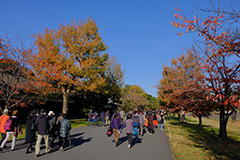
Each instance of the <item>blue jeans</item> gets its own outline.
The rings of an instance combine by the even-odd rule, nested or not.
[[[92,119],[90,117],[88,120],[88,124],[87,124],[89,127],[89,123],[90,121],[92,126]]]
[[[2,137],[1,142],[0,140],[0,145],[1,145],[3,141],[4,141],[6,137],[6,133],[1,133]]]
[[[164,127],[164,123],[161,123],[160,129],[162,129],[163,131]]]

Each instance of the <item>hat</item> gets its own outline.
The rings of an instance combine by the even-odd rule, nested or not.
[[[53,111],[49,111],[48,115],[51,116],[49,115],[54,115],[54,112]]]
[[[10,111],[8,109],[4,109],[3,113],[4,111],[4,115],[5,114]]]

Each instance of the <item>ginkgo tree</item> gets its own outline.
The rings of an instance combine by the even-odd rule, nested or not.
[[[50,29],[46,28],[44,33],[39,33],[33,36],[35,39],[35,44],[38,50],[33,54],[32,54],[29,60],[33,73],[33,79],[38,82],[38,88],[44,88],[43,93],[46,94],[58,92],[61,92],[63,97],[63,104],[62,113],[68,113],[68,98],[71,93],[76,90],[88,90],[93,91],[99,89],[99,87],[105,85],[105,79],[101,75],[106,69],[106,64],[109,56],[106,52],[108,46],[105,44],[100,35],[99,30],[94,20],[88,18],[85,22],[81,21],[77,22],[73,21],[69,24],[60,24],[57,29]]]
[[[177,22],[172,22],[173,26],[179,28],[185,28],[187,33],[193,32],[197,32],[199,36],[203,37],[207,45],[206,49],[201,50],[203,61],[203,69],[205,69],[205,76],[206,84],[211,91],[211,95],[205,98],[209,100],[214,101],[217,108],[216,110],[220,112],[220,121],[219,138],[222,139],[227,138],[227,132],[226,128],[229,117],[235,110],[239,105],[239,97],[236,91],[239,90],[240,82],[240,47],[239,30],[238,26],[240,18],[240,14],[239,10],[231,9],[233,10],[225,10],[220,7],[220,0],[217,7],[212,1],[212,9],[201,10],[209,15],[205,18],[196,16],[189,18],[188,19],[178,7],[175,16],[178,19]],[[177,34],[182,36],[184,32]]]

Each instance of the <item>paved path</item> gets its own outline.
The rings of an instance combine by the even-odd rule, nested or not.
[[[16,151],[10,151],[10,143],[11,142],[7,143],[8,148],[3,150],[3,153],[0,153],[0,159],[7,160],[30,160],[34,159],[57,160],[111,160],[129,160],[127,159],[136,160],[173,160],[173,158],[168,141],[165,131],[161,130],[158,128],[155,129],[155,133],[152,135],[148,135],[147,133],[142,137],[140,137],[140,141],[137,143],[130,149],[126,148],[128,144],[127,139],[125,132],[121,133],[120,138],[121,144],[117,147],[115,147],[115,143],[113,141],[114,137],[112,136],[107,138],[106,133],[107,127],[80,127],[72,130],[72,146],[66,148],[64,152],[57,150],[56,146],[54,152],[50,154],[44,154],[45,150],[41,149],[42,156],[35,158],[35,153],[25,154],[26,146],[23,139],[17,140]]]

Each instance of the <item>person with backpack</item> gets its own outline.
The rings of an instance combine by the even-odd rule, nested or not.
[[[14,110],[12,113],[12,116],[8,118],[7,122],[4,125],[4,129],[6,132],[6,137],[5,139],[2,143],[0,147],[0,152],[2,152],[3,148],[9,139],[11,135],[12,137],[11,151],[13,151],[15,150],[16,139],[19,133],[20,135],[21,133],[21,126],[19,120],[17,116],[18,112],[18,110]]]
[[[4,109],[3,113],[4,113],[0,118],[0,131],[2,138],[0,142],[0,146],[6,137],[6,131],[4,129],[4,125],[9,117],[11,117],[7,114],[9,113],[8,109]]]
[[[59,150],[64,151],[64,147],[67,141],[67,140],[70,136],[71,124],[69,120],[65,118],[68,116],[66,114],[62,114],[62,117],[64,117],[60,120],[59,121],[60,128],[59,135]]]
[[[45,109],[41,109],[40,113],[36,120],[35,124],[38,132],[36,145],[35,149],[35,153],[36,157],[39,157],[40,155],[40,147],[42,139],[46,140],[45,141],[45,147],[46,145],[45,152],[48,153],[46,154],[51,153],[51,146],[50,148],[48,141],[49,143],[49,132],[50,124],[49,126],[48,116],[46,115],[46,111]]]
[[[119,129],[120,129],[122,125],[121,124],[121,120],[119,118],[119,114],[115,113],[113,118],[110,124],[110,128],[114,129],[113,130],[114,137],[116,146],[116,148],[119,144],[118,139],[119,141]]]
[[[37,111],[35,110],[31,110],[30,114],[27,118],[26,123],[26,132],[25,141],[27,144],[26,154],[31,153],[33,150],[32,143],[36,141],[36,129],[35,122],[37,117],[36,115]]]

